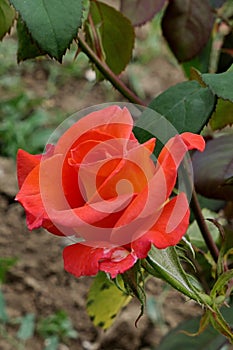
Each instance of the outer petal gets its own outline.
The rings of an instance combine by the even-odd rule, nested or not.
[[[32,170],[35,166],[39,164],[41,156],[39,155],[32,155],[25,151],[21,149],[19,149],[17,155],[17,172],[19,188],[21,188],[22,185],[24,181],[28,175]]]
[[[188,132],[186,132],[181,134],[182,139],[186,145],[188,149],[189,150],[196,149],[202,152],[204,150],[205,146],[205,141],[203,137],[199,135]]]
[[[196,148],[199,150],[203,150],[205,146],[204,140],[202,136],[193,134],[188,132],[178,135],[177,135],[169,140],[162,150],[158,158],[157,168],[157,172],[162,170],[164,174],[166,180],[167,192],[167,198],[171,193],[171,192],[174,187],[176,180],[177,174],[177,170],[187,151]]]
[[[92,247],[78,243],[66,247],[63,252],[64,263],[64,267],[66,271],[76,276],[77,277],[91,275],[96,275],[99,270],[104,271],[110,274],[112,278],[115,278],[118,273],[122,273],[127,270],[135,264],[137,258],[131,255],[126,249],[119,247],[110,248]]]
[[[19,201],[24,208],[26,212],[26,219],[27,225],[30,230],[36,229],[40,227],[44,227],[45,228],[52,233],[58,235],[63,235],[63,233],[57,229],[49,219],[44,208],[40,193],[39,184],[39,174],[40,164],[37,164],[29,174],[24,181],[20,190],[16,197],[16,200]]]
[[[153,243],[157,248],[162,249],[172,246],[176,245],[181,239],[186,232],[189,224],[189,215],[190,217],[189,205],[185,193],[180,193],[180,194],[168,202],[165,206],[158,220],[155,225],[151,228],[149,232],[139,239],[133,242],[132,243],[132,248],[136,254],[140,258],[145,258],[148,251],[148,242]]]
[[[133,125],[133,120],[129,112],[126,108],[121,109],[121,108],[115,105],[98,111],[93,112],[87,115],[83,118],[79,120],[71,127],[67,130],[59,140],[57,144],[55,149],[55,153],[62,154],[65,150],[69,150],[74,143],[78,140],[80,136],[85,134],[90,130],[95,129],[99,130],[99,131],[110,135],[114,138],[119,138],[128,139],[130,138]]]

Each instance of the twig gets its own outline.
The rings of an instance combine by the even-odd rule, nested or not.
[[[115,74],[112,71],[105,62],[101,60],[89,46],[84,39],[83,40],[79,34],[78,38],[78,42],[79,46],[82,50],[90,59],[97,67],[100,71],[112,84],[123,96],[127,98],[130,102],[145,106],[144,102],[131,90],[127,87],[123,81]]]
[[[195,189],[193,189],[191,203],[191,207],[195,216],[196,220],[201,232],[207,246],[215,262],[217,262],[219,254],[218,248],[217,247],[207,226],[206,221],[202,213],[202,212],[197,196]]]

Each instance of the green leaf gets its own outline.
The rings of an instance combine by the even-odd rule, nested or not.
[[[20,14],[28,29],[34,41],[36,41],[40,49],[61,62],[64,54],[66,50],[70,45],[72,41],[77,35],[78,29],[81,25],[82,13],[82,1],[70,0],[69,1],[63,0],[48,0],[50,1],[36,0],[31,1],[29,0],[10,0],[13,5]]]
[[[15,16],[15,12],[14,10],[10,5],[8,0],[0,0],[0,40],[4,37],[7,32],[9,32],[14,20]]]
[[[178,256],[175,247],[170,247],[166,249],[158,249],[155,247],[153,245],[148,255],[147,259],[146,259],[154,270],[157,276],[158,273],[161,278],[171,285],[176,289],[185,295],[199,302],[210,302],[209,296],[203,294],[195,288],[194,289],[193,283],[189,282],[188,276],[185,272],[182,267]],[[151,274],[154,271],[150,271]]]
[[[189,131],[195,133],[199,133],[208,121],[213,111],[215,104],[215,100],[214,96],[208,88],[204,88],[195,81],[187,81],[171,87],[153,100],[148,107],[160,114],[158,115],[154,115],[149,111],[143,114],[136,124],[138,126],[147,130],[149,129],[153,135],[158,136],[162,135],[162,142],[164,143],[172,136],[176,133],[181,133],[185,131]],[[171,123],[167,123],[168,120]]]
[[[233,102],[233,87],[232,89],[233,83],[233,64],[230,69],[226,72],[218,74],[202,74],[202,78],[204,82],[211,90],[214,94],[223,99],[226,100]]]
[[[231,269],[221,274],[218,278],[211,291],[210,296],[214,298],[215,298],[219,295],[223,295],[225,287],[229,281],[233,281],[233,269]],[[231,289],[233,289],[233,285],[231,285]]]
[[[219,98],[217,104],[216,109],[212,116],[210,120],[210,125],[213,131],[214,130],[221,129],[228,125],[232,125],[233,123],[233,102]]]
[[[32,38],[25,24],[19,16],[17,23],[17,29],[18,43],[17,58],[18,62],[20,62],[24,60],[37,57],[45,54],[46,52],[41,50],[38,45]]]
[[[157,97],[150,103],[149,107],[161,114],[176,128],[179,133],[186,131],[190,131],[195,133],[199,133],[208,121],[214,108],[215,100],[213,95],[208,88],[203,88],[195,81],[190,81],[184,82],[171,87]]]
[[[129,18],[134,26],[142,25],[143,24],[152,19],[156,13],[160,11],[163,7],[166,1],[167,0],[156,0],[158,1],[150,0],[133,0],[129,1],[121,0],[121,2],[120,9],[123,14]]]
[[[199,54],[208,41],[212,30],[214,20],[212,11],[210,6],[208,0],[174,0],[169,2],[162,21],[162,26],[163,34],[168,42],[171,49],[179,62],[187,61]]]
[[[89,291],[87,302],[87,311],[89,315],[95,326],[98,326],[104,329],[106,329],[110,327],[118,313],[132,298],[126,294],[115,286],[115,284],[109,280],[105,273],[100,272],[95,278],[93,283]]]
[[[233,135],[231,134],[225,134],[225,135],[217,137],[207,142],[204,152],[195,152],[192,158],[192,162],[194,173],[194,181],[197,192],[206,197],[211,198],[226,200],[232,200],[233,196],[233,188],[232,183],[228,184],[227,181],[233,174],[233,151],[232,153]]]
[[[103,49],[105,57],[100,57],[101,59],[105,59],[106,63],[115,74],[120,74],[124,70],[126,66],[129,62],[131,58],[134,44],[134,30],[131,23],[123,14],[116,10],[112,7],[108,5],[98,1],[91,1],[90,8],[90,12],[95,28],[88,26],[89,30],[96,31],[95,35],[98,35],[99,44]],[[96,47],[96,40],[94,40],[89,43],[97,54],[100,48]],[[95,36],[89,33],[89,39]]]
[[[154,136],[157,139],[154,153],[157,157],[163,147],[169,139],[178,133],[181,133],[187,131],[195,133],[199,133],[207,122],[212,114],[215,104],[215,97],[208,88],[200,86],[198,82],[194,81],[187,81],[171,87],[154,99],[147,108],[136,121],[133,132],[141,144]]]
[[[9,319],[8,318],[6,310],[6,307],[5,300],[2,290],[0,288],[0,322],[5,322]]]
[[[32,337],[34,333],[35,325],[35,315],[33,314],[26,314],[21,320],[21,325],[17,333],[17,338],[24,341]]]

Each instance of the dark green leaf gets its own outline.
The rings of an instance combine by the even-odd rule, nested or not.
[[[118,313],[131,299],[128,295],[124,293],[119,289],[118,289],[114,283],[109,280],[105,273],[100,272],[95,278],[93,283],[89,291],[87,302],[87,311],[89,315],[95,326],[98,326],[104,329],[106,329],[110,327]]]
[[[232,125],[233,123],[233,102],[219,98],[217,104],[216,109],[212,116],[210,120],[210,125],[213,131],[214,130],[221,129],[228,125]]]
[[[34,333],[35,325],[35,315],[33,314],[26,314],[22,319],[21,321],[21,325],[17,334],[17,338],[24,341],[32,337]]]
[[[17,22],[17,29],[18,43],[17,58],[18,62],[28,59],[37,57],[42,55],[45,54],[45,50],[44,52],[40,49],[38,45],[32,38],[24,22],[23,22],[20,17]]]
[[[0,0],[0,40],[4,37],[7,32],[9,32],[14,20],[15,16],[15,12],[14,10],[10,5],[8,0]]]
[[[141,25],[152,19],[154,15],[162,9],[166,1],[166,0],[130,0],[132,1],[121,0],[121,2],[120,9],[122,13],[131,20],[132,24],[135,26]]]
[[[170,46],[172,51],[178,60],[181,62],[187,61],[199,54],[208,41],[212,30],[214,18],[208,0],[174,0],[169,2],[169,3],[162,21],[162,27],[163,33]]]
[[[233,196],[233,186],[230,184],[226,184],[226,180],[232,176],[233,176],[233,154],[232,150],[233,140],[233,135],[229,134],[210,140],[206,143],[206,147],[203,153],[197,152],[192,156],[192,161],[194,173],[194,182],[197,190],[200,194],[210,198],[220,199],[227,200],[232,200]]]
[[[202,78],[204,82],[211,90],[211,91],[219,97],[226,100],[231,100],[229,101],[233,102],[233,87],[232,89],[233,83],[233,66],[231,66],[231,68],[226,72],[218,74],[204,74],[203,73]]]
[[[50,1],[36,0],[31,1],[29,0],[10,0],[13,5],[20,14],[28,29],[34,41],[36,41],[42,51],[44,51],[59,61],[61,61],[66,50],[70,45],[72,41],[77,35],[77,31],[81,24],[82,14],[82,1],[70,0],[69,1],[63,0],[48,0]]]
[[[187,131],[195,133],[199,133],[208,121],[213,111],[215,104],[215,98],[209,89],[201,87],[196,81],[190,81],[188,82],[183,82],[171,87],[153,100],[149,105],[149,107],[164,116],[173,126],[179,133]]]
[[[90,44],[99,57],[100,56],[99,51],[103,50],[101,59],[105,60],[107,64],[114,73],[117,74],[121,73],[129,62],[131,58],[134,44],[134,30],[130,21],[118,11],[104,3],[92,0],[90,8],[90,13],[95,26],[96,35],[97,35],[99,41],[98,46],[95,39],[92,39],[96,36],[92,33],[93,28],[88,25]]]

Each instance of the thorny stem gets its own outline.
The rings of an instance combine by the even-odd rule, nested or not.
[[[133,91],[129,89],[121,79],[116,75],[111,70],[106,63],[101,60],[89,46],[79,34],[78,38],[78,42],[79,46],[82,50],[90,59],[97,67],[100,71],[112,84],[123,96],[127,98],[130,102],[145,106],[145,103],[136,95],[135,95]],[[195,216],[196,220],[201,232],[207,246],[214,260],[217,262],[219,254],[218,249],[210,233],[208,228],[204,217],[202,213],[195,189],[193,187],[191,203],[191,207]],[[189,176],[187,176],[189,179],[188,181],[190,186],[192,187],[190,180]]]
[[[218,248],[217,247],[211,235],[207,226],[206,221],[202,214],[201,208],[199,203],[195,189],[193,189],[192,197],[191,202],[191,207],[195,216],[196,220],[201,232],[207,246],[215,262],[217,262],[219,254]]]
[[[81,37],[79,34],[78,38],[78,42],[79,46],[82,50],[90,59],[97,67],[100,71],[112,84],[119,92],[131,102],[136,104],[143,105],[145,106],[144,102],[130,89],[126,86],[124,82],[115,74],[112,71],[105,62],[102,61],[89,46]]]
[[[192,189],[192,196],[190,204],[191,209],[192,209],[198,225],[204,240],[215,262],[217,262],[219,255],[219,251],[215,243],[209,230],[207,225],[206,220],[203,215],[202,212],[197,196],[195,189],[189,174],[188,173],[188,169],[189,169],[186,158],[183,162],[185,170],[184,168],[184,170],[186,175],[185,178],[186,182],[186,186],[188,186],[188,189]]]

